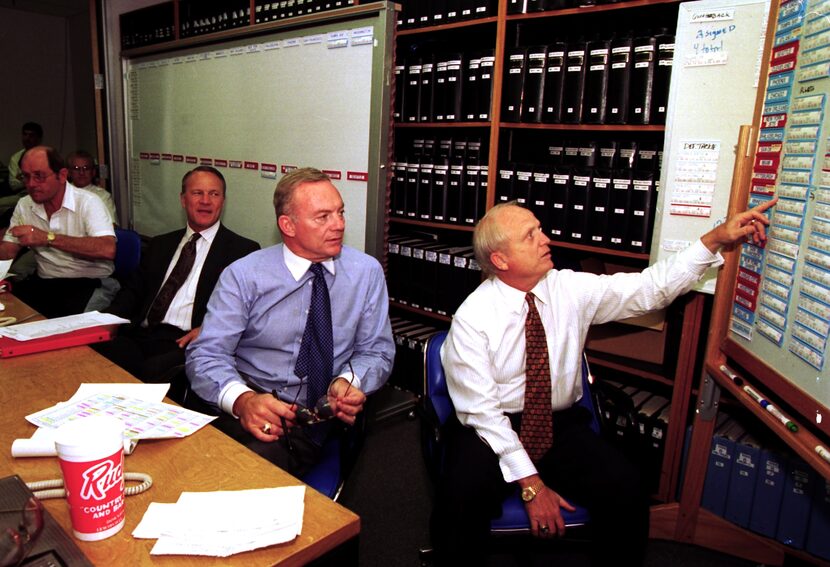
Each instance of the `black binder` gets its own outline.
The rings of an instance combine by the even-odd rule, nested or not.
[[[615,38],[611,43],[610,64],[607,94],[606,116],[605,123],[610,124],[627,124],[628,115],[630,80],[633,57],[633,41],[631,36]]]
[[[443,23],[451,23],[457,21],[461,19],[461,0],[445,0],[446,21]]]
[[[574,170],[568,200],[569,208],[568,213],[567,226],[568,240],[572,242],[583,244],[589,243],[589,238],[587,232],[587,226],[590,203],[589,197],[591,190],[592,179],[591,170],[583,168]]]
[[[493,71],[495,59],[493,50],[485,50],[480,59],[478,85],[478,120],[487,121],[491,120],[492,93],[493,87]]]
[[[618,168],[629,170],[633,170],[637,168],[637,159],[638,145],[636,141],[632,140],[621,141],[619,145],[619,151],[617,161]]]
[[[402,122],[404,102],[406,87],[406,66],[405,62],[400,64],[396,64],[394,71],[395,83],[395,98],[393,110],[393,120],[396,122]]]
[[[451,159],[448,183],[449,182],[446,217],[446,222],[453,224],[462,224],[462,207],[463,189],[465,186],[467,140],[455,140],[453,144],[453,154]]]
[[[617,158],[619,151],[619,144],[615,141],[606,140],[600,142],[598,145],[598,152],[595,166],[599,169],[612,170],[617,167]]]
[[[665,124],[668,104],[670,82],[674,52],[674,47],[675,37],[672,35],[664,34],[655,36],[657,44],[657,62],[654,74],[654,78],[652,102],[652,123],[659,124]]]
[[[499,169],[499,176],[497,180],[495,200],[496,204],[512,201],[514,198],[515,164],[511,163],[507,163]]]
[[[630,207],[629,203],[631,190],[631,171],[626,169],[619,169],[613,172],[611,192],[609,202],[608,247],[615,249],[622,249],[626,248]]]
[[[593,176],[589,201],[590,207],[588,218],[588,243],[593,246],[606,247],[608,243],[609,203],[612,184],[611,174],[611,170],[607,169],[596,169]]]
[[[480,61],[480,56],[471,56],[468,60],[464,85],[462,89],[462,116],[461,120],[468,121],[475,121],[479,120],[478,116],[479,102],[479,90],[478,85]]]
[[[505,122],[519,122],[521,117],[521,112],[522,94],[527,56],[527,49],[523,47],[517,47],[506,50],[506,71],[504,80],[505,84],[503,91],[502,109],[501,120]]]
[[[519,14],[527,12],[526,6],[527,4],[527,0],[508,0],[506,12],[508,14]]]
[[[446,111],[445,117],[447,121],[462,121],[463,67],[464,62],[462,53],[452,53],[447,55],[447,73],[446,77],[447,81],[445,105]]]
[[[438,55],[436,59],[434,75],[433,104],[433,118],[435,122],[442,122],[446,120],[447,95],[447,55]]]
[[[587,44],[583,42],[573,42],[568,44],[568,49],[565,62],[565,78],[563,91],[562,118],[562,123],[579,123],[582,115],[586,62],[586,54]]]
[[[430,122],[434,121],[434,110],[433,106],[434,100],[434,63],[432,57],[423,57],[422,61],[420,78],[421,84],[420,91],[419,122]]]
[[[438,222],[446,222],[446,217],[449,183],[449,158],[437,158],[432,173],[432,197],[431,202],[432,212],[431,216],[433,221]]]
[[[635,170],[646,171],[659,175],[661,152],[656,144],[639,144],[637,150],[637,160]]]
[[[579,153],[577,162],[577,166],[583,169],[588,170],[596,167],[598,155],[598,142],[591,140],[584,140],[579,143]]]
[[[404,97],[404,105],[402,108],[403,120],[406,122],[417,122],[420,115],[421,72],[422,68],[420,59],[416,59],[411,61],[407,61],[407,76]]]
[[[631,74],[629,112],[629,124],[651,124],[651,109],[654,74],[656,63],[656,41],[654,37],[638,37],[633,40],[633,58],[634,62]]]
[[[554,140],[548,146],[549,163],[552,165],[561,165],[565,163],[564,158],[564,145],[562,141]]]
[[[636,171],[633,177],[630,204],[630,211],[628,237],[627,244],[628,249],[634,252],[644,253],[649,251],[651,241],[649,237],[653,219],[653,208],[656,194],[655,189],[654,175],[652,172]]]
[[[407,170],[406,185],[404,205],[404,213],[407,219],[417,219],[417,199],[419,187],[420,158],[412,156],[407,161]]]
[[[564,151],[562,163],[569,166],[576,167],[582,166],[579,158],[580,154],[580,148],[579,143],[572,140],[564,142]]]
[[[522,122],[535,123],[541,122],[544,101],[545,75],[547,64],[547,46],[528,47],[527,54],[527,63],[522,95],[521,118]]]
[[[477,198],[479,190],[479,175],[480,167],[477,160],[473,160],[468,158],[465,165],[465,175],[464,184],[462,188],[461,210],[462,214],[461,222],[465,225],[472,226],[476,223],[476,218],[478,206],[477,202]]]
[[[423,3],[419,0],[407,0],[403,9],[404,23],[405,21],[405,28],[414,28],[420,26],[420,9]]]
[[[567,48],[567,44],[563,42],[555,42],[548,46],[546,62],[545,85],[543,96],[543,107],[542,120],[546,123],[558,123],[562,121],[562,102],[565,73],[565,59]]]
[[[390,191],[391,195],[391,202],[390,206],[392,215],[401,218],[405,218],[406,186],[406,175],[407,163],[405,159],[399,159],[394,164],[394,175]]]
[[[421,158],[419,170],[419,179],[416,200],[416,208],[418,220],[427,221],[431,220],[432,210],[433,210],[432,197],[433,169],[434,167],[433,158],[426,156]]]
[[[489,182],[489,168],[488,163],[481,163],[479,166],[478,187],[478,191],[476,196],[475,217],[476,222],[482,218],[486,211],[486,201]]]
[[[588,52],[588,63],[586,72],[582,122],[592,124],[601,124],[605,122],[608,82],[610,63],[610,41],[604,40],[590,41],[587,46]]]
[[[416,2],[420,4],[418,11],[418,18],[417,27],[422,27],[430,25],[432,22],[433,4],[433,0],[416,0]]]
[[[533,166],[526,164],[516,164],[513,194],[515,199],[519,205],[526,207],[528,206],[528,198],[530,194],[530,190],[533,174]]]
[[[549,237],[554,240],[562,241],[566,240],[567,233],[568,201],[571,186],[572,176],[570,167],[566,166],[558,166],[553,169],[551,179],[550,188],[551,186],[550,199],[549,218],[550,228]]]
[[[544,234],[548,234],[550,229],[549,212],[550,180],[551,173],[547,167],[537,164],[534,168],[528,200],[528,207],[533,213],[539,221]]]

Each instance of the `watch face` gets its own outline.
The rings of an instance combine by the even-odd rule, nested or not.
[[[521,496],[524,502],[528,502],[532,500],[536,496],[536,492],[534,491],[532,487],[527,487],[522,490]]]

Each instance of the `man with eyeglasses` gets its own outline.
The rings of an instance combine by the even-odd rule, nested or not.
[[[101,279],[112,275],[116,248],[115,235],[110,215],[99,198],[88,192],[80,191],[67,181],[68,171],[61,156],[55,149],[45,146],[36,146],[25,153],[21,161],[21,174],[29,194],[19,201],[12,216],[10,226],[0,245],[0,260],[14,259],[23,247],[33,249],[38,272],[15,285],[14,290],[17,296],[45,316],[51,318],[83,312],[94,290],[101,285]]]
[[[93,156],[84,150],[77,150],[68,156],[67,161],[69,172],[69,180],[76,187],[88,191],[98,196],[102,201],[111,215],[113,223],[117,224],[116,208],[111,195],[106,189],[96,185],[94,182],[97,176],[97,168]]]
[[[367,395],[379,389],[390,375],[395,351],[388,314],[388,298],[383,270],[375,258],[343,244],[345,217],[343,200],[327,175],[313,168],[301,168],[285,175],[278,183],[273,198],[277,224],[284,242],[254,253],[226,268],[212,294],[200,336],[188,346],[186,368],[193,390],[201,398],[221,410],[215,424],[228,435],[294,475],[301,476],[319,459],[321,446],[329,435],[336,435],[338,421],[352,426],[362,409]]]
[[[181,186],[180,201],[187,220],[185,228],[154,237],[143,252],[139,269],[124,281],[122,287],[106,311],[131,320],[131,325],[122,326],[117,337],[112,341],[94,345],[95,350],[144,381],[155,382],[170,380],[169,371],[185,362],[184,347],[198,335],[208,300],[220,275],[227,265],[260,248],[259,244],[228,229],[220,221],[226,198],[226,183],[222,174],[211,166],[198,166],[184,175]],[[191,268],[173,292],[166,306],[153,308],[163,297],[162,291],[174,277],[174,272],[181,259],[186,256],[186,247],[197,234]],[[169,396],[181,402],[186,382],[177,383],[174,375]]]

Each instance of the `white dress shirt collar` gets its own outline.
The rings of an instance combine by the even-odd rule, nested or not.
[[[500,294],[504,297],[505,303],[511,311],[519,315],[523,314],[526,310],[526,293],[505,283],[496,276],[494,282]],[[531,291],[538,301],[543,305],[549,304],[549,292],[545,284],[546,274],[536,285]]]
[[[216,235],[218,231],[221,221],[217,221],[214,225],[200,232],[200,236],[209,246],[212,242]],[[195,232],[188,223],[183,239],[184,238],[185,242],[190,240],[191,237]]]
[[[309,260],[301,257],[292,252],[288,247],[283,244],[284,259],[286,266],[296,281],[299,281],[308,270],[313,262]],[[328,272],[334,276],[335,272],[334,258],[330,258],[321,262]]]

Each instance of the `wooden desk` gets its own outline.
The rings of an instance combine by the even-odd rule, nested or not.
[[[182,491],[214,491],[274,487],[300,484],[298,480],[232,440],[211,426],[207,426],[193,435],[183,439],[140,441],[134,453],[126,457],[125,468],[128,472],[145,472],[153,477],[154,483],[149,492],[126,498],[126,524],[118,534],[99,542],[75,542],[95,565],[203,566],[236,564],[245,565],[303,565],[358,535],[360,527],[359,517],[310,488],[306,492],[303,531],[293,542],[222,558],[179,556],[151,556],[150,551],[156,540],[136,540],[130,535],[151,502],[175,502]],[[25,420],[24,416],[69,398],[82,382],[137,382],[130,374],[85,346],[0,360],[0,476],[18,474],[25,482],[61,478],[57,458],[11,458],[10,449],[13,439],[32,436],[36,428]],[[63,499],[44,500],[45,506],[63,528],[71,535],[71,525],[67,505]],[[25,316],[32,310],[8,294],[0,294],[8,315]]]

